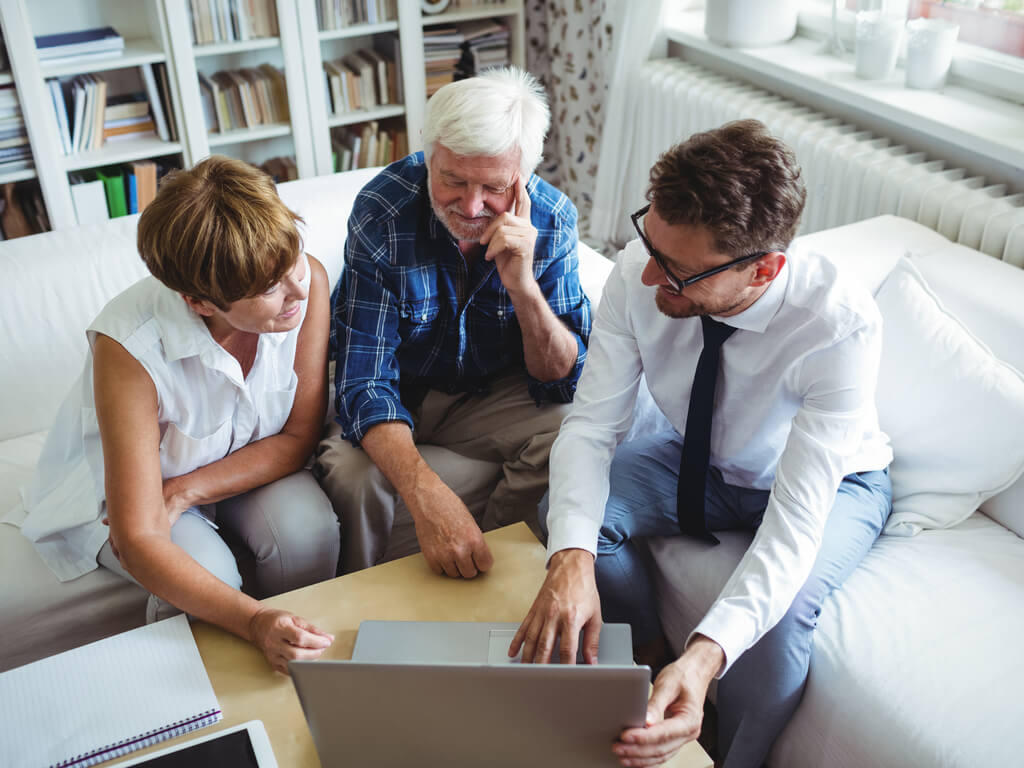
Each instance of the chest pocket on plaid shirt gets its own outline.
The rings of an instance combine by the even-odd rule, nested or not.
[[[400,329],[401,337],[411,339],[420,338],[428,334],[432,326],[437,319],[439,312],[439,305],[435,302],[428,300],[418,300],[414,301],[402,301],[399,307]]]

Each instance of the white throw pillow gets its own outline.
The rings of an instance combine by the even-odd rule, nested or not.
[[[902,257],[875,296],[884,320],[884,337],[877,396],[880,426],[891,438],[894,454],[891,472],[895,508],[884,532],[899,535],[913,535],[924,529],[950,527],[967,518],[988,498],[1012,484],[1024,471],[1024,375],[993,356],[990,350],[944,309],[912,264]]]

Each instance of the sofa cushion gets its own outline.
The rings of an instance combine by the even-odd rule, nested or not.
[[[0,589],[0,614],[4,629],[0,633],[0,672],[57,653],[139,626],[144,623],[147,594],[143,589],[101,567],[69,583],[60,583],[43,562],[27,539],[12,525],[0,524],[0,562],[3,572],[3,585]],[[0,518],[19,502],[19,487],[28,482],[43,444],[44,432],[0,442]]]
[[[970,516],[984,500],[1010,486],[1024,471],[1024,379],[1013,367],[999,360],[955,318],[946,311],[908,259],[901,259],[875,295],[884,320],[884,338],[877,397],[880,425],[892,441],[894,456],[891,471],[895,507],[885,532],[911,536],[922,529],[952,526]]]
[[[947,244],[937,249],[911,254],[911,260],[947,309],[961,320],[1000,358],[1020,371],[1024,370],[1024,269],[1017,268],[961,245]],[[983,512],[1024,538],[1024,476],[1008,489],[992,497],[982,505]]]
[[[81,372],[87,349],[85,330],[109,299],[148,273],[134,246],[138,215],[69,230],[49,232],[5,242],[0,265],[0,285],[10,287],[0,305],[0,327],[5,329],[0,351],[0,441],[50,428],[61,401]]]

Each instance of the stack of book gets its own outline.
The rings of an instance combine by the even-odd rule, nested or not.
[[[505,66],[509,65],[509,30],[507,24],[494,20],[480,20],[467,22],[459,26],[459,30],[465,38],[462,48],[462,56],[459,63],[457,77],[471,77],[491,67]]]
[[[189,0],[189,8],[191,20],[193,44],[198,45],[242,41],[258,38],[275,37],[278,33],[276,6],[274,0]]]
[[[256,68],[219,71],[210,76],[200,72],[199,80],[207,128],[210,132],[224,132],[272,124],[287,123],[290,117],[285,76],[281,70],[265,63]]]
[[[336,115],[383,105],[400,103],[400,79],[396,60],[372,49],[361,49],[338,60],[323,62],[326,98],[329,111]]]
[[[317,0],[318,19],[321,31],[327,31],[345,28],[357,24],[377,24],[397,18],[397,0]]]
[[[124,39],[110,26],[52,35],[36,36],[35,43],[40,64],[44,67],[86,60],[118,57],[124,52]]]
[[[156,125],[151,115],[149,102],[143,92],[108,98],[104,112],[103,141],[113,141],[150,136],[156,136]]]
[[[126,95],[114,96],[108,95],[108,83],[101,75],[92,73],[77,76],[67,81],[49,79],[47,84],[58,125],[63,153],[67,155],[100,149],[106,141],[134,139],[157,135],[162,141],[177,141],[177,136],[165,64],[159,63],[155,65],[147,63],[139,66],[141,79],[146,91]]]
[[[98,169],[92,174],[75,173],[70,175],[72,199],[79,224],[84,224],[141,212],[155,197],[159,177],[171,169],[150,160],[141,160],[126,165]]]
[[[335,171],[344,171],[363,168],[384,166],[406,156],[409,152],[407,132],[403,129],[393,129],[381,128],[377,120],[365,123],[339,127],[332,130],[332,147]]]
[[[22,170],[32,165],[32,155],[18,98],[14,85],[0,86],[0,174]]]
[[[33,180],[29,182],[7,183],[0,185],[0,239],[11,239],[46,231],[51,228],[42,199],[38,182]]]
[[[441,87],[454,81],[457,67],[462,55],[461,47],[466,39],[456,26],[436,26],[424,29],[424,58],[426,73],[426,93],[428,98]]]
[[[298,177],[297,165],[293,157],[286,156],[272,158],[266,161],[258,167],[266,173],[273,179],[275,183],[280,183],[297,179]]]

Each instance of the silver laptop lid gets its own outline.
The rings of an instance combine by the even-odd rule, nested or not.
[[[555,765],[571,768],[618,767],[611,745],[623,728],[643,724],[649,689],[649,671],[647,667],[617,666],[368,663],[355,661],[293,661],[288,665],[323,767],[354,765],[369,768],[403,768],[444,765],[448,768],[514,768]]]

